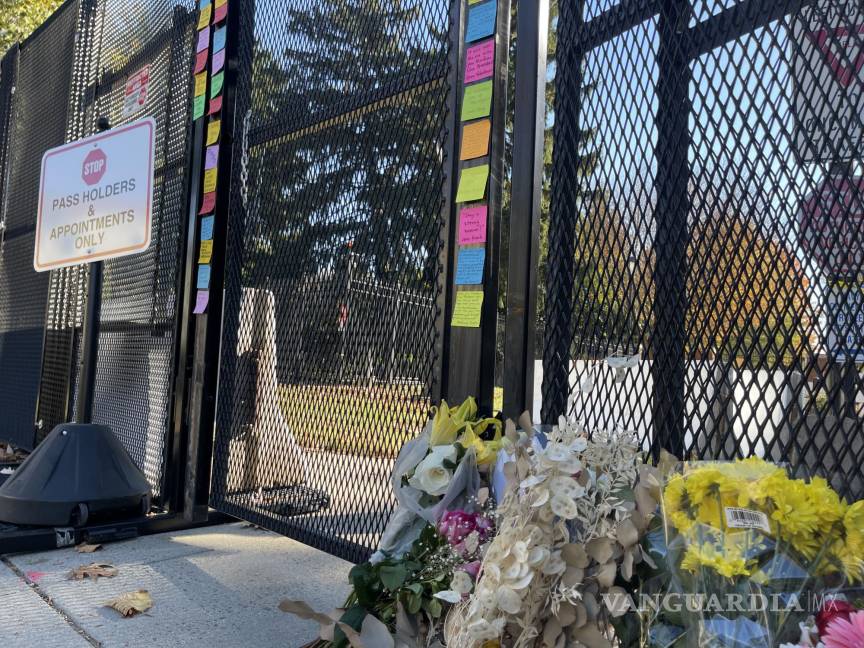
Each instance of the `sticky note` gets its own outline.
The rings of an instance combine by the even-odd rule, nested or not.
[[[203,8],[211,3],[211,0],[200,0],[199,5],[199,9],[203,9]]]
[[[471,83],[492,77],[494,68],[495,39],[490,39],[467,49],[466,56],[464,82]]]
[[[194,90],[194,94],[196,97],[205,94],[206,90],[207,78],[207,72],[205,71],[195,75]]]
[[[222,110],[222,95],[214,98],[210,100],[208,115],[212,115]]]
[[[459,250],[455,282],[456,285],[471,285],[482,284],[485,259],[485,248],[481,247],[475,248],[463,248]]]
[[[490,112],[493,86],[493,82],[489,80],[465,88],[462,106],[461,121],[468,121],[482,117],[488,116]]]
[[[221,5],[217,5],[213,17],[213,22],[214,24],[222,22],[227,16],[227,12],[228,8],[226,3]]]
[[[227,31],[227,26],[222,26],[224,27],[219,28],[214,31],[213,42],[213,49],[214,53],[219,51],[225,48],[226,43]]]
[[[459,327],[478,328],[480,325],[481,313],[484,291],[458,291],[453,309],[451,324],[455,327]]]
[[[458,241],[460,245],[466,245],[477,244],[486,242],[487,206],[483,206],[464,208],[460,211],[459,224],[459,234]]]
[[[221,130],[221,120],[212,120],[208,125],[206,143],[207,146],[213,145],[218,141]]]
[[[203,189],[205,193],[210,193],[216,191],[218,168],[212,168],[207,170],[206,170],[204,174]]]
[[[198,265],[197,285],[197,289],[201,290],[205,290],[209,288],[211,272],[211,265]]]
[[[200,52],[207,49],[209,45],[210,37],[210,28],[209,26],[198,32],[198,40],[197,45],[196,52]]]
[[[207,214],[213,211],[216,201],[216,196],[215,191],[204,195],[202,199],[202,203],[201,207],[199,211],[199,215]]]
[[[216,73],[222,70],[224,66],[225,58],[225,50],[223,49],[213,55],[211,67],[212,73]]]
[[[197,25],[197,29],[201,30],[208,26],[210,22],[212,13],[212,4],[208,4],[201,8],[199,15],[199,20]]]
[[[468,160],[488,155],[491,126],[491,122],[488,118],[480,121],[468,124],[463,127],[461,145],[460,160]]]
[[[202,95],[195,97],[193,107],[193,120],[196,120],[203,116],[204,114],[206,103],[206,95]]]
[[[210,99],[220,94],[222,90],[224,78],[224,72],[220,72],[212,76],[211,80]]]
[[[197,54],[195,63],[194,72],[196,75],[206,69],[207,64],[209,56],[209,50],[205,49]]]
[[[456,199],[457,203],[482,200],[485,196],[489,172],[489,164],[462,169]]]
[[[207,147],[205,155],[205,169],[210,169],[215,168],[218,164],[218,159],[219,149],[218,145],[215,145]]]
[[[482,1],[483,0],[468,0],[468,4],[471,5],[476,4]]]
[[[465,33],[465,41],[469,43],[490,36],[495,33],[496,22],[497,0],[490,0],[482,4],[476,4],[469,7],[468,18]]]
[[[206,311],[209,301],[209,290],[199,290],[197,293],[195,307],[193,313],[196,314],[202,314]]]
[[[213,230],[215,217],[211,215],[205,217],[201,219],[200,235],[201,241],[210,240],[213,238]]]
[[[213,239],[209,240],[205,240],[201,241],[200,248],[200,252],[198,262],[200,264],[209,264],[211,260],[212,256],[213,248]]]
[[[217,8],[223,6],[227,4],[227,0],[215,0],[215,5]]]

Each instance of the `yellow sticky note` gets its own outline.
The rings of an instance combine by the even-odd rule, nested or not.
[[[489,164],[463,169],[460,178],[456,199],[457,203],[469,202],[482,200],[485,196],[489,172]]]
[[[200,246],[200,253],[198,261],[199,264],[209,264],[211,260],[212,256],[213,248],[213,240],[202,240]]]
[[[468,0],[468,4],[471,5],[476,4],[482,0]],[[218,0],[217,0],[217,4],[218,4]],[[222,0],[224,1],[226,0]]]
[[[221,120],[212,121],[208,124],[207,137],[206,144],[209,146],[214,144],[218,141],[221,129]]]
[[[215,0],[215,5],[216,7],[220,7],[226,4],[227,0]],[[478,1],[480,0],[476,0]]]
[[[208,170],[204,174],[204,185],[203,190],[205,194],[210,193],[216,190],[218,168],[213,168]]]
[[[466,87],[463,99],[461,118],[462,121],[469,121],[490,115],[493,84],[492,80],[489,80]]]
[[[194,97],[196,97],[205,94],[207,85],[207,72],[205,71],[195,75]]]
[[[460,160],[468,160],[484,156],[488,154],[490,131],[491,133],[491,122],[488,118],[477,122],[465,125],[463,129],[462,136]]]
[[[199,19],[197,26],[197,30],[201,30],[208,26],[210,23],[212,12],[212,5],[208,4],[208,5],[200,10]]]
[[[484,294],[483,291],[460,291],[456,293],[456,299],[453,310],[451,325],[456,327],[479,328],[481,319],[481,312]]]

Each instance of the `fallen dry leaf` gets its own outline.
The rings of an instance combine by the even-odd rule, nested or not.
[[[137,591],[124,593],[104,604],[106,607],[110,607],[118,611],[125,617],[130,617],[148,610],[152,607],[153,603],[151,596],[147,590],[139,590]]]
[[[92,553],[102,548],[102,544],[93,544],[83,543],[76,546],[76,551],[79,553]]]
[[[69,575],[68,579],[82,580],[86,578],[91,578],[96,580],[100,577],[104,577],[108,578],[116,576],[118,572],[117,568],[109,564],[92,563],[88,565],[82,565],[72,570]]]

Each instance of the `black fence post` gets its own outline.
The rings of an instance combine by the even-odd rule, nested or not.
[[[573,288],[575,264],[575,234],[580,202],[580,187],[578,182],[568,181],[568,174],[573,174],[572,158],[579,155],[577,151],[561,146],[553,150],[552,194],[548,238],[549,242],[546,301],[546,326],[543,357],[543,373],[541,421],[545,423],[555,422],[559,416],[566,413],[569,390],[569,375],[574,331],[572,322],[574,305]],[[581,114],[581,90],[583,82],[583,51],[579,39],[579,33],[584,23],[584,0],[562,2],[559,11],[559,21],[562,31],[558,41],[556,84],[564,84],[578,91],[556,93],[554,137],[557,142],[577,141],[570,132],[579,130]]]
[[[505,416],[514,418],[533,407],[537,282],[537,268],[539,261],[539,238],[544,156],[546,71],[549,18],[549,0],[522,0],[517,3],[517,43],[512,175],[509,229],[509,247],[503,388],[503,411]]]
[[[655,324],[651,337],[649,358],[654,390],[652,407],[653,427],[652,452],[656,458],[662,448],[682,458],[684,447],[684,412],[686,369],[686,316],[688,304],[687,286],[688,270],[687,258],[689,201],[688,186],[690,175],[688,156],[690,137],[688,122],[691,108],[688,92],[692,75],[686,44],[690,4],[681,0],[663,0],[658,21],[659,44],[658,51],[656,181],[657,198],[654,219],[656,228],[654,280],[655,296],[653,305]]]

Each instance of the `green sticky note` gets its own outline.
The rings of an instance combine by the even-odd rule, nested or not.
[[[480,325],[482,304],[484,295],[483,291],[460,291],[456,293],[456,299],[453,310],[451,325],[457,327],[478,328]]]
[[[217,96],[222,90],[224,79],[224,72],[220,72],[211,78],[211,82],[210,97],[211,99]]]
[[[489,164],[477,166],[463,169],[460,178],[456,199],[457,203],[469,202],[482,200],[485,196],[489,172]]]
[[[206,102],[206,95],[202,95],[195,97],[194,101],[193,112],[193,120],[196,120],[200,118],[204,115]]]
[[[461,118],[462,121],[467,121],[487,116],[490,114],[493,85],[492,79],[487,81],[466,87],[463,100]]]

